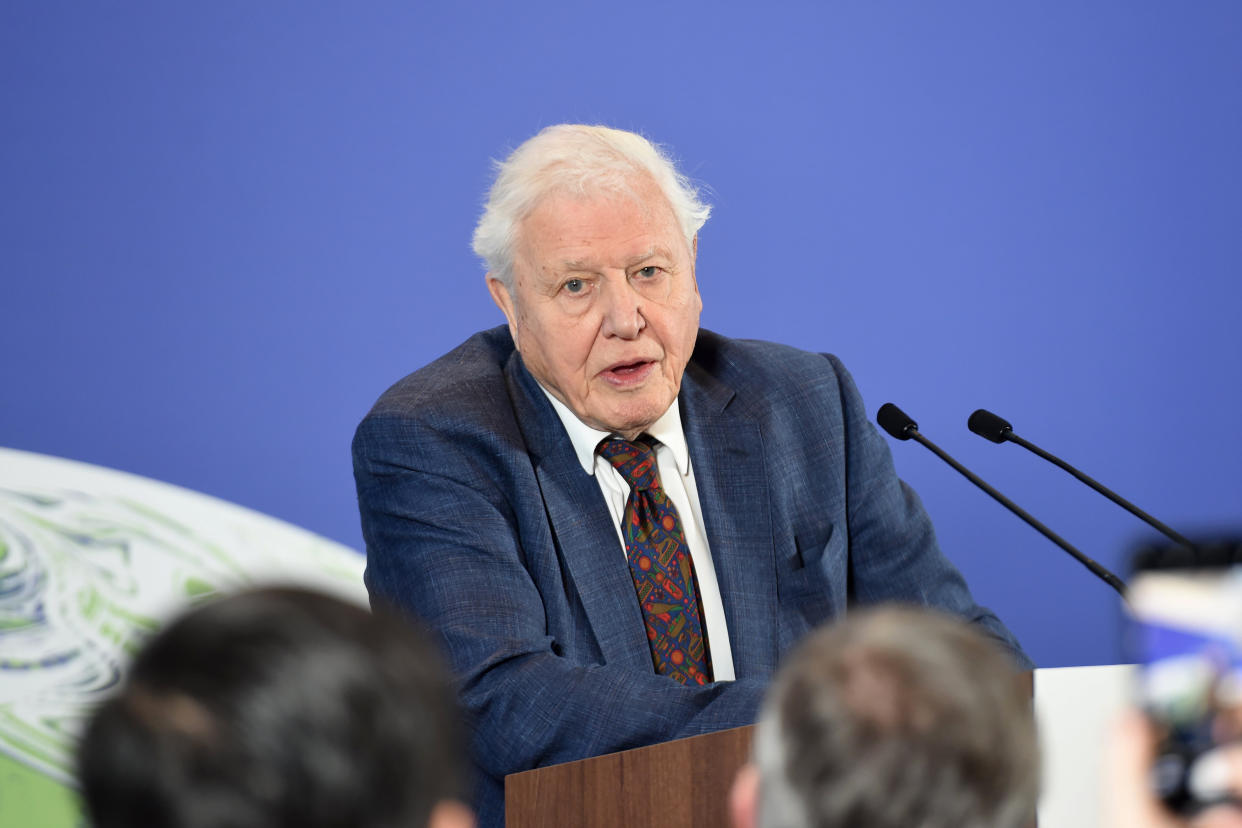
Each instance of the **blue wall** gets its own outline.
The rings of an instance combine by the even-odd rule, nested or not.
[[[224,497],[361,548],[348,451],[353,427],[383,388],[479,329],[499,322],[468,243],[494,158],[547,124],[574,119],[637,129],[671,146],[691,174],[711,186],[716,213],[700,235],[699,275],[708,327],[838,353],[854,373],[871,409],[896,400],[937,440],[1088,552],[1120,570],[1124,545],[1140,532],[1136,521],[1014,446],[994,447],[965,432],[965,415],[983,405],[1011,418],[1020,433],[1072,459],[1171,523],[1191,530],[1242,524],[1242,443],[1228,427],[1242,406],[1237,323],[1242,244],[1242,4],[1234,2],[890,3],[499,3],[81,3],[18,1],[0,5],[0,444],[117,467]],[[1116,660],[1116,603],[1110,590],[912,443],[893,446],[900,471],[923,493],[946,549],[1045,667]]]

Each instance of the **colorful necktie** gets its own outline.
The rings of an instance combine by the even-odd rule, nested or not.
[[[610,439],[600,443],[599,453],[615,467],[631,486],[622,522],[628,560],[643,615],[656,672],[673,678],[678,682],[702,685],[711,681],[710,661],[697,598],[693,565],[676,509],[661,487],[655,453],[647,443]]]

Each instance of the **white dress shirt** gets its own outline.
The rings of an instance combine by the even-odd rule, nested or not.
[[[699,604],[706,630],[714,681],[733,681],[735,674],[723,604],[705,531],[703,517],[688,449],[680,418],[678,401],[674,399],[672,405],[645,433],[659,441],[655,448],[661,486],[677,510],[692,559],[699,591]],[[602,440],[619,435],[597,430],[585,424],[546,389],[540,386],[563,423],[582,468],[595,477],[607,503],[622,552],[625,556],[625,542],[621,527],[626,503],[631,491],[629,484],[607,459],[595,451]]]

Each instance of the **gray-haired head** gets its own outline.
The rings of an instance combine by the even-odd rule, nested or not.
[[[1039,750],[1028,690],[1008,655],[959,619],[920,610],[892,608],[859,612],[811,636],[781,670],[766,699],[754,746],[760,776],[758,822],[761,828],[910,828],[1021,828],[1034,814],[1038,791]]]
[[[690,245],[712,209],[700,200],[698,191],[677,168],[664,150],[636,133],[600,126],[561,124],[545,128],[519,146],[505,160],[496,164],[497,175],[473,236],[473,250],[484,260],[490,277],[500,280],[508,289],[513,290],[513,263],[520,224],[546,194],[564,191],[575,195],[618,194],[631,195],[634,181],[650,175],[667,199]]]

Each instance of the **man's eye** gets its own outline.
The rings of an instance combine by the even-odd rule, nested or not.
[[[638,271],[637,274],[640,278],[647,279],[654,278],[658,273],[660,269],[655,266],[646,266]]]
[[[581,292],[585,287],[583,280],[574,278],[566,281],[563,286],[566,291],[576,294]]]

